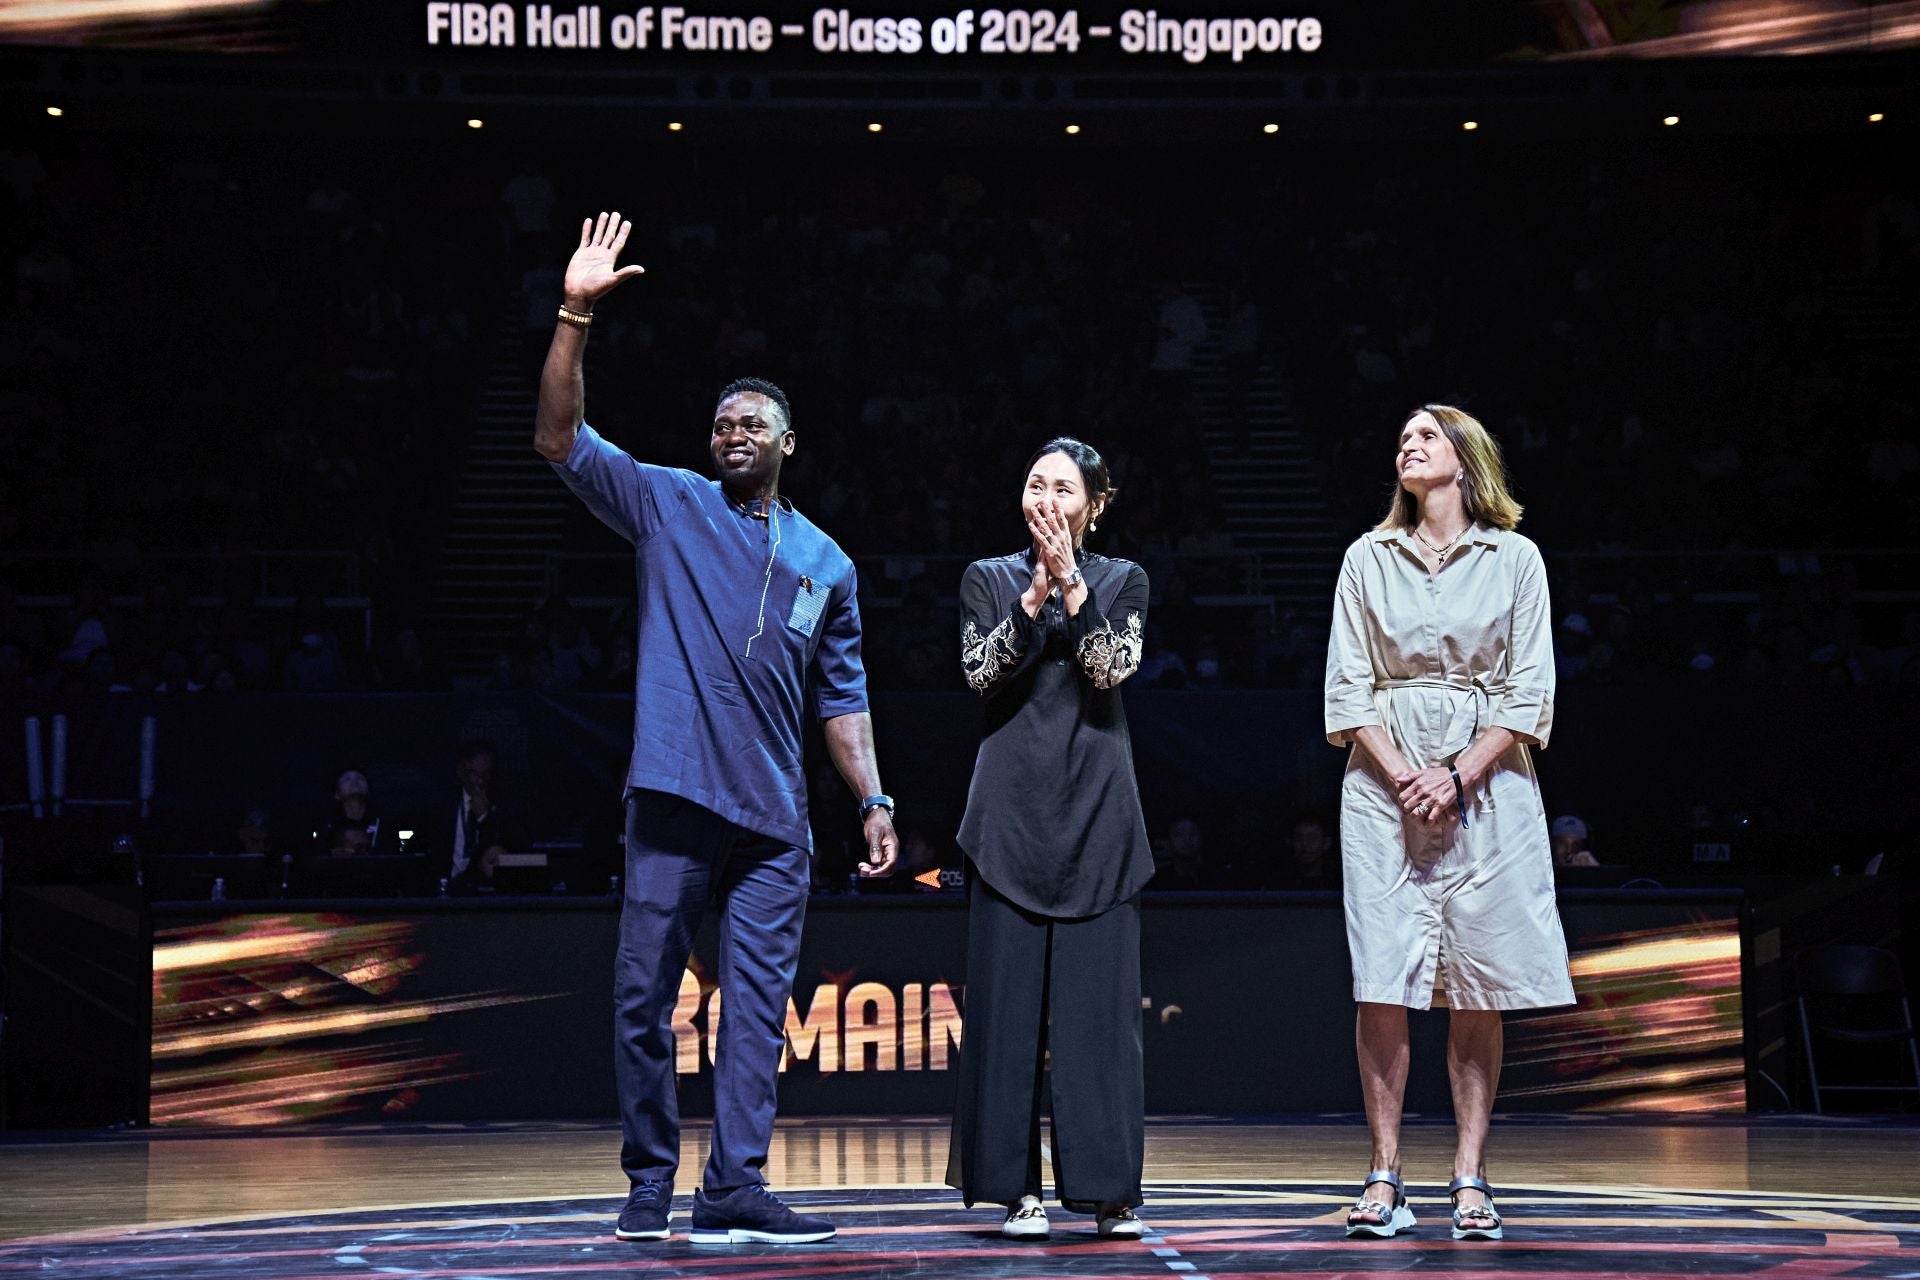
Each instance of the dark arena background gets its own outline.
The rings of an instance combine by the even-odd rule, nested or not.
[[[360,0],[0,0],[0,428],[0,1273],[172,1277],[436,1276],[1280,1276],[1430,1269],[1456,1276],[1920,1276],[1920,1063],[1901,975],[1920,975],[1915,870],[1920,847],[1920,2],[1897,0],[1344,0],[1011,10],[939,4],[644,6]],[[624,1244],[610,1024],[636,641],[633,551],[574,500],[531,446],[537,383],[580,218],[615,208],[634,223],[624,256],[647,270],[599,305],[586,366],[588,421],[641,459],[705,471],[713,392],[746,373],[788,390],[798,444],[781,489],[855,560],[879,758],[903,839],[896,873],[860,879],[861,826],[815,728],[806,756],[816,857],[768,1177],[793,1204],[835,1216],[837,1240],[791,1247]],[[1446,1013],[1414,1016],[1406,1149],[1415,1243],[1347,1241],[1340,1228],[1366,1162],[1337,833],[1344,754],[1325,743],[1322,684],[1341,551],[1385,513],[1405,414],[1435,400],[1469,409],[1498,437],[1550,582],[1557,689],[1553,744],[1537,755],[1578,1004],[1509,1016],[1489,1169],[1515,1230],[1495,1246],[1448,1239]],[[982,718],[961,677],[957,589],[967,563],[1028,545],[1018,506],[1024,459],[1061,433],[1098,445],[1120,490],[1090,546],[1143,564],[1153,582],[1144,661],[1124,697],[1156,874],[1142,899],[1147,1235],[1110,1243],[1077,1222],[1021,1246],[944,1184],[968,973],[960,823]],[[690,956],[672,1023],[685,1133],[679,1214],[706,1149],[718,981],[711,923]],[[489,753],[507,850],[484,885],[451,874],[463,753]]]

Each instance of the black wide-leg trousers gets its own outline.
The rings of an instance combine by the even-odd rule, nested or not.
[[[1138,1205],[1144,1155],[1144,1098],[1141,1005],[1139,901],[1137,897],[1090,918],[1054,919],[1025,911],[991,888],[975,874],[969,892],[968,969],[948,1179],[970,1206],[978,1202],[1007,1204],[1042,1192],[1040,1115],[1050,1096],[1053,1176],[1058,1200],[1070,1210],[1090,1213],[1103,1204]]]

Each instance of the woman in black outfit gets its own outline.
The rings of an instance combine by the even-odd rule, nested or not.
[[[1077,440],[1061,437],[1046,444],[1029,463],[1022,505],[1032,545],[1023,553],[974,562],[961,581],[962,659],[966,682],[986,699],[986,727],[958,840],[970,859],[968,984],[948,1180],[966,1200],[1007,1205],[1003,1234],[1016,1239],[1045,1238],[1049,1228],[1042,1202],[1040,1115],[1051,1075],[1052,1161],[1057,1198],[1071,1211],[1095,1214],[1101,1237],[1139,1238],[1144,1118],[1138,894],[1154,870],[1138,797],[1119,686],[1140,665],[1149,583],[1139,565],[1082,552],[1081,541],[1114,496],[1099,453]]]

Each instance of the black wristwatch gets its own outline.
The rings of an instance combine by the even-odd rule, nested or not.
[[[860,804],[859,815],[863,823],[875,808],[885,808],[888,812],[890,820],[895,816],[895,801],[891,796],[883,794],[876,794],[863,799]]]

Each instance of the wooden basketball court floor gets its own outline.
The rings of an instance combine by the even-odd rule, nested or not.
[[[0,1275],[308,1280],[359,1275],[471,1280],[487,1277],[695,1276],[753,1280],[811,1277],[1099,1277],[1109,1280],[1339,1276],[1430,1269],[1464,1280],[1486,1275],[1851,1277],[1920,1280],[1920,1127],[1857,1117],[1779,1121],[1508,1117],[1497,1122],[1489,1168],[1509,1228],[1502,1243],[1452,1242],[1444,1193],[1452,1131],[1444,1123],[1409,1123],[1404,1165],[1420,1226],[1394,1241],[1347,1242],[1338,1226],[1366,1168],[1366,1130],[1350,1117],[1265,1123],[1158,1118],[1148,1128],[1144,1241],[1100,1242],[1089,1220],[1054,1209],[1052,1239],[1035,1245],[1001,1240],[993,1208],[964,1209],[943,1182],[947,1144],[944,1120],[783,1120],[767,1173],[790,1202],[835,1218],[838,1238],[809,1246],[693,1246],[685,1240],[686,1202],[706,1153],[700,1122],[689,1122],[671,1242],[617,1243],[610,1229],[624,1192],[612,1127],[499,1125],[122,1134],[0,1141]]]

